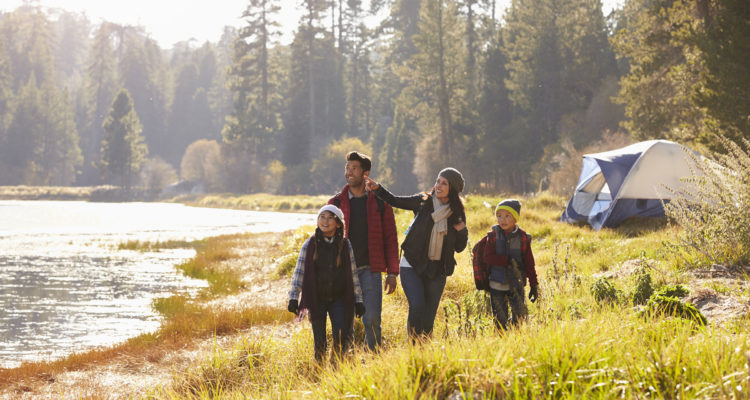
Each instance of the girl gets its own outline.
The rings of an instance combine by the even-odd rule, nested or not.
[[[356,266],[354,256],[349,240],[344,237],[344,213],[335,205],[325,205],[318,212],[316,234],[306,240],[301,249],[292,280],[289,295],[288,311],[298,315],[300,310],[307,309],[312,327],[314,340],[314,353],[316,361],[321,361],[327,351],[326,334],[326,315],[331,320],[334,356],[339,356],[347,350],[351,340],[351,331],[354,313],[360,318],[365,312],[359,282],[355,272]],[[301,290],[301,303],[297,303]]]
[[[412,340],[430,336],[433,329],[435,317],[446,282],[446,277],[452,275],[456,264],[454,253],[463,251],[468,242],[468,231],[466,227],[464,207],[459,195],[464,187],[464,180],[460,172],[453,168],[448,168],[441,170],[431,192],[402,197],[393,195],[379,184],[367,178],[367,188],[384,201],[395,207],[411,210],[415,213],[415,217],[407,231],[401,247],[403,254],[400,264],[401,283],[409,304],[407,330]]]

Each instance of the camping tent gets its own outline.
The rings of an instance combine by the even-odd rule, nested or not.
[[[631,216],[651,217],[664,215],[662,200],[669,201],[673,195],[671,190],[681,190],[688,184],[682,179],[692,175],[695,170],[693,159],[687,154],[692,151],[679,144],[664,140],[651,140],[633,144],[616,150],[584,155],[582,169],[577,186],[560,220],[571,223],[586,221],[596,230],[614,226]]]

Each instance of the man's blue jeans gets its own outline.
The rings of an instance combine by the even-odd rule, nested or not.
[[[330,318],[332,330],[333,344],[334,353],[339,355],[344,353],[348,348],[351,338],[351,327],[346,325],[345,320],[344,301],[340,299],[329,303],[321,302],[318,305],[322,318],[311,321],[314,341],[314,354],[316,360],[321,361],[325,355],[327,349],[326,326],[326,314]]]
[[[409,304],[407,326],[409,336],[413,339],[423,336],[429,336],[432,332],[441,297],[446,283],[446,276],[440,275],[433,279],[423,280],[416,272],[413,268],[401,268],[400,273],[401,284]]]
[[[382,294],[383,290],[381,272],[371,272],[369,266],[360,266],[357,270],[359,280],[363,296],[363,303],[365,307],[365,313],[362,318],[365,334],[365,343],[370,350],[374,350],[382,344],[381,329],[382,299]]]

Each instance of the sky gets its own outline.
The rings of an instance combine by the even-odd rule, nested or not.
[[[98,0],[35,0],[30,3],[47,8],[60,8],[70,11],[84,13],[92,23],[96,24],[104,20],[125,25],[143,26],[148,34],[159,43],[162,48],[171,48],[174,43],[195,38],[198,44],[208,41],[218,42],[225,25],[239,27],[244,24],[239,17],[246,7],[248,0],[134,0],[120,1]],[[279,15],[283,30],[282,43],[289,43],[301,13],[297,7],[299,0],[281,0],[282,9]],[[2,0],[1,11],[11,11],[24,3],[24,0]],[[623,0],[602,0],[605,16],[615,7],[621,5]],[[499,0],[498,9],[504,9],[510,4],[510,0]]]

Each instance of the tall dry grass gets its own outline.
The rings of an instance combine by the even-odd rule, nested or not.
[[[496,332],[487,313],[486,295],[474,289],[469,250],[458,255],[458,266],[445,289],[432,339],[414,346],[407,340],[405,326],[407,302],[400,288],[394,295],[384,296],[383,313],[384,346],[378,354],[363,351],[361,322],[355,322],[355,349],[342,360],[315,365],[312,355],[312,334],[304,321],[291,339],[247,338],[231,348],[218,348],[197,366],[175,377],[172,386],[152,392],[154,398],[381,398],[385,399],[424,398],[747,398],[750,321],[744,316],[724,326],[704,325],[672,313],[642,313],[634,305],[640,293],[669,293],[669,288],[688,281],[683,262],[662,245],[676,241],[682,229],[666,224],[665,220],[630,221],[617,228],[596,232],[587,227],[557,223],[566,199],[547,193],[523,199],[520,225],[532,235],[541,289],[540,299],[529,306],[529,318],[519,327],[503,333]],[[470,195],[466,197],[467,221],[470,231],[469,249],[495,222],[492,214],[499,197]],[[603,275],[621,294],[617,301],[602,301],[596,296],[595,284]],[[404,232],[414,215],[409,212],[397,211],[398,232]],[[623,264],[635,260],[644,267],[642,272],[627,271]],[[727,294],[747,298],[739,287],[727,290]]]

